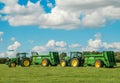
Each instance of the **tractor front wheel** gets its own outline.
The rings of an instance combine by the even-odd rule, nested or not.
[[[67,66],[67,61],[65,60],[61,60],[60,62],[60,66],[63,67]]]
[[[49,62],[50,63],[48,59],[43,59],[41,63],[42,66],[44,67],[49,66]]]
[[[29,59],[24,59],[22,62],[21,66],[25,67],[29,67],[30,65],[31,64]]]
[[[78,67],[80,64],[80,62],[78,58],[73,58],[71,61],[71,66],[74,67]]]
[[[95,63],[95,67],[98,68],[103,67],[103,62],[100,60],[96,60]]]
[[[12,68],[15,67],[16,67],[16,63],[14,62],[10,62],[8,65],[8,67]]]

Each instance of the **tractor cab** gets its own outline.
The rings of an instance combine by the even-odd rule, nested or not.
[[[16,53],[16,58],[26,58],[28,53]]]
[[[82,53],[80,52],[70,52],[70,58],[76,58],[74,57],[78,58],[82,57]]]

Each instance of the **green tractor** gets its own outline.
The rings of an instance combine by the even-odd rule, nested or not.
[[[7,62],[5,63],[9,66],[7,67],[16,67],[16,65],[21,65],[23,67],[29,67],[31,64],[31,59],[27,57],[27,54],[29,53],[16,53],[16,58],[8,58]]]
[[[105,51],[101,52],[72,52],[71,51],[70,56],[64,57],[65,58],[60,61],[60,65],[63,67],[68,66],[76,67],[81,66],[93,66],[97,68],[104,67],[104,66],[108,68],[112,68],[112,67],[116,66],[116,60],[115,62],[114,52],[112,51]]]
[[[44,67],[51,65],[52,66],[56,66],[60,63],[59,58],[59,53],[57,52],[49,52],[49,54],[47,55],[40,55],[36,52],[32,52],[32,56],[31,57],[33,66],[34,65],[40,65]]]
[[[82,66],[84,62],[84,57],[82,56],[82,52],[70,52],[70,56],[63,57],[65,58],[60,61],[60,66],[65,67],[66,66],[70,66],[75,67]]]

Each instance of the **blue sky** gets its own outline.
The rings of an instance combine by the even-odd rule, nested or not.
[[[68,52],[72,50],[73,51],[100,51],[107,50],[120,51],[120,32],[119,34],[120,28],[120,7],[119,5],[120,1],[118,0],[111,0],[109,1],[105,0],[97,1],[99,2],[92,0],[88,1],[78,0],[74,0],[74,2],[71,0],[62,0],[64,1],[58,0],[8,0],[0,0],[0,57],[8,57],[6,56],[12,57],[14,53],[8,50],[13,50],[16,52],[25,52],[36,51],[43,54],[43,53],[47,53],[50,51]],[[119,4],[114,4],[114,2],[116,2]],[[95,3],[99,5],[94,5]]]

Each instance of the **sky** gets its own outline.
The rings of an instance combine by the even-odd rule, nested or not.
[[[0,57],[14,57],[16,52],[28,52],[35,51],[41,54],[48,54],[49,51],[67,52],[74,51],[110,51],[108,50],[116,51],[120,51],[120,0],[68,0],[0,0]]]

